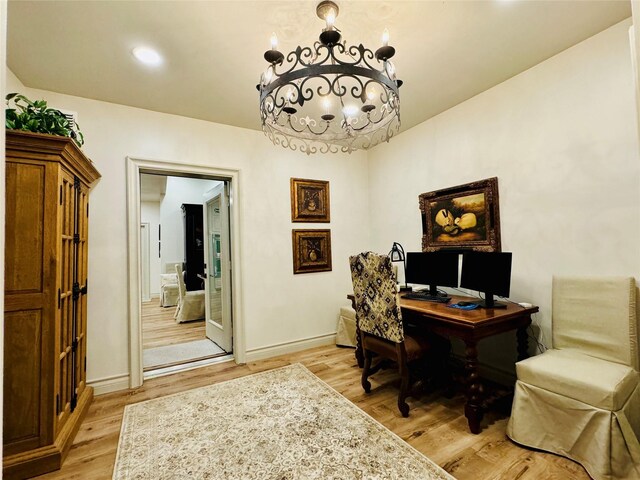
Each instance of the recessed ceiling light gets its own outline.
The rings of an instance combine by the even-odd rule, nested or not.
[[[137,47],[132,50],[133,55],[141,62],[147,65],[152,66],[156,66],[162,64],[162,58],[158,52],[150,48],[146,47]]]

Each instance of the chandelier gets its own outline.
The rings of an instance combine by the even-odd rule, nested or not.
[[[361,45],[347,46],[334,24],[339,11],[338,7],[333,1],[321,1],[316,8],[317,15],[327,23],[313,47],[299,47],[285,56],[277,48],[277,38],[274,32],[271,38],[271,49],[263,53],[268,65],[257,86],[260,96],[260,113],[263,132],[274,144],[307,153],[350,152],[359,149],[366,149],[390,139],[400,128],[400,112],[399,91],[402,81],[397,79],[394,65],[391,61],[396,49],[388,45],[389,37],[386,28],[382,38],[382,46],[374,52]]]

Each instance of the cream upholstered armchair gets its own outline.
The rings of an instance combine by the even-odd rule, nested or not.
[[[175,268],[178,279],[179,295],[179,300],[175,315],[175,319],[177,323],[187,322],[188,321],[204,319],[205,315],[205,290],[189,291],[186,290],[181,264],[176,264]]]
[[[628,479],[640,479],[640,383],[635,279],[622,277],[581,278],[573,277],[553,277],[552,348],[541,355],[516,363],[517,380],[512,412],[507,428],[507,435],[517,443],[569,457],[582,465],[595,480]]]

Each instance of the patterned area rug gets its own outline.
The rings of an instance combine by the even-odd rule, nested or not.
[[[399,479],[406,480],[449,480],[453,478],[430,460],[376,421],[299,364],[294,365],[128,406],[125,409],[113,480],[171,479],[270,480],[366,480]]]

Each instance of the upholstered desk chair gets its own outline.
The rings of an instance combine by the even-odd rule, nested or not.
[[[409,406],[405,401],[409,393],[410,376],[409,363],[422,357],[429,351],[430,345],[425,337],[406,334],[403,327],[401,312],[397,302],[396,281],[389,256],[366,252],[349,257],[356,309],[356,320],[359,326],[363,351],[365,359],[361,382],[366,394],[372,389],[367,377],[378,369],[372,369],[372,353],[397,362],[401,379],[401,383],[398,399],[398,407],[403,417],[409,417]]]
[[[516,363],[517,380],[512,412],[507,428],[507,435],[516,442],[571,458],[585,467],[590,476],[597,480],[626,479],[640,479],[640,395],[638,337],[638,321],[636,315],[636,286],[633,278],[617,277],[584,278],[566,277],[553,277],[552,322],[553,348],[543,354]]]
[[[205,319],[205,290],[187,291],[182,270],[182,266],[176,263],[175,268],[178,277],[179,297],[178,305],[176,310],[175,317],[176,322],[179,323],[195,320]]]

